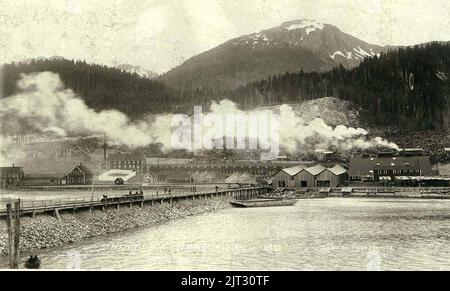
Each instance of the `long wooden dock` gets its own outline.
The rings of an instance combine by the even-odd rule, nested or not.
[[[326,193],[328,197],[344,197],[367,198],[394,198],[417,199],[450,199],[450,188],[446,187],[353,187],[348,187],[327,188],[315,189],[315,191],[322,193]]]
[[[63,211],[75,213],[80,210],[88,210],[101,209],[105,211],[109,208],[114,207],[118,209],[122,206],[131,207],[134,205],[138,205],[142,207],[146,204],[153,204],[157,203],[161,204],[168,203],[170,204],[182,200],[192,200],[192,201],[217,197],[222,197],[226,196],[235,199],[249,199],[267,193],[272,189],[265,187],[247,187],[245,188],[237,188],[215,191],[193,192],[179,193],[159,195],[154,194],[139,196],[134,195],[128,196],[108,196],[107,200],[102,196],[75,198],[66,198],[47,200],[24,200],[20,202],[20,215],[29,215],[34,217],[37,214],[47,213],[54,214],[59,220],[59,213]],[[6,212],[5,205],[0,205],[0,217],[6,217]]]

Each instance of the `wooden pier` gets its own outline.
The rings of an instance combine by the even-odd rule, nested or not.
[[[327,188],[325,197],[343,197],[366,198],[394,198],[417,199],[450,199],[450,188],[446,187],[372,187],[349,187]],[[318,192],[322,189],[310,189],[309,190]]]
[[[60,220],[60,212],[70,212],[74,214],[78,211],[83,210],[93,211],[95,209],[100,209],[106,212],[108,208],[132,207],[134,204],[143,207],[145,203],[153,205],[157,203],[162,204],[168,203],[169,204],[182,200],[191,200],[193,201],[218,197],[230,197],[230,199],[244,200],[268,193],[271,189],[267,187],[248,187],[244,188],[236,188],[223,190],[199,192],[191,192],[159,195],[155,194],[148,195],[110,196],[105,200],[103,196],[76,198],[65,198],[49,200],[36,200],[30,201],[22,200],[20,203],[20,216],[28,215],[33,217],[38,214],[46,213],[51,214]],[[7,213],[5,206],[0,204],[0,217],[6,217]]]

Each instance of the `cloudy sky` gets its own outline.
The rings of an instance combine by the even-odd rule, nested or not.
[[[311,19],[335,25],[344,31],[373,44],[409,45],[434,40],[450,40],[450,2],[446,0],[247,0],[13,0],[0,0],[0,63],[20,60],[35,57],[61,56],[112,65],[124,63],[139,65],[161,73],[181,63],[189,57],[211,48],[231,38],[279,25],[286,21],[303,18]]]

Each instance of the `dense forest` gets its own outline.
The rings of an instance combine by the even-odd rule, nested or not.
[[[3,96],[9,96],[16,92],[16,83],[21,73],[48,71],[58,73],[67,87],[72,89],[85,100],[88,105],[96,110],[113,108],[124,112],[134,119],[146,113],[177,112],[190,112],[193,105],[202,105],[207,107],[212,100],[231,99],[245,109],[253,108],[262,105],[273,105],[283,103],[299,102],[327,96],[331,96],[350,101],[362,107],[365,111],[365,121],[374,125],[387,126],[397,126],[405,130],[442,130],[449,131],[450,109],[450,43],[432,43],[420,46],[400,48],[383,53],[378,57],[366,58],[357,68],[347,69],[341,66],[324,73],[306,72],[287,73],[273,76],[267,79],[251,83],[231,91],[210,88],[179,91],[170,88],[161,82],[147,79],[113,68],[84,62],[61,59],[39,60],[3,65]]]
[[[379,57],[367,58],[355,69],[346,69],[341,66],[325,73],[307,73],[301,72],[277,75],[262,81],[254,82],[231,93],[229,97],[248,109],[262,104],[266,105],[304,101],[327,96],[331,96],[350,101],[362,107],[366,112],[365,121],[380,126],[390,125],[397,126],[405,130],[449,130],[450,81],[450,43],[430,43],[425,45],[402,48],[383,53]]]
[[[76,61],[59,58],[57,59],[35,59],[25,62],[9,64],[3,66],[3,89],[2,96],[10,96],[17,92],[16,83],[19,78],[21,73],[27,73],[49,71],[58,73],[65,86],[71,89],[78,95],[85,100],[88,106],[97,110],[106,109],[117,109],[127,114],[132,118],[137,118],[145,113],[156,113],[174,110],[177,109],[175,105],[181,102],[177,97],[178,93],[159,82],[143,78],[136,74],[129,74],[118,69],[96,64],[89,64],[83,61]]]

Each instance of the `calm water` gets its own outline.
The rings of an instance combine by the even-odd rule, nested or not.
[[[157,226],[89,240],[66,247],[51,249],[39,253],[44,268],[57,269],[76,268],[89,269],[204,270],[391,270],[450,270],[450,201],[424,200],[384,200],[331,198],[320,200],[303,200],[293,207],[278,208],[230,209],[180,220]]]

